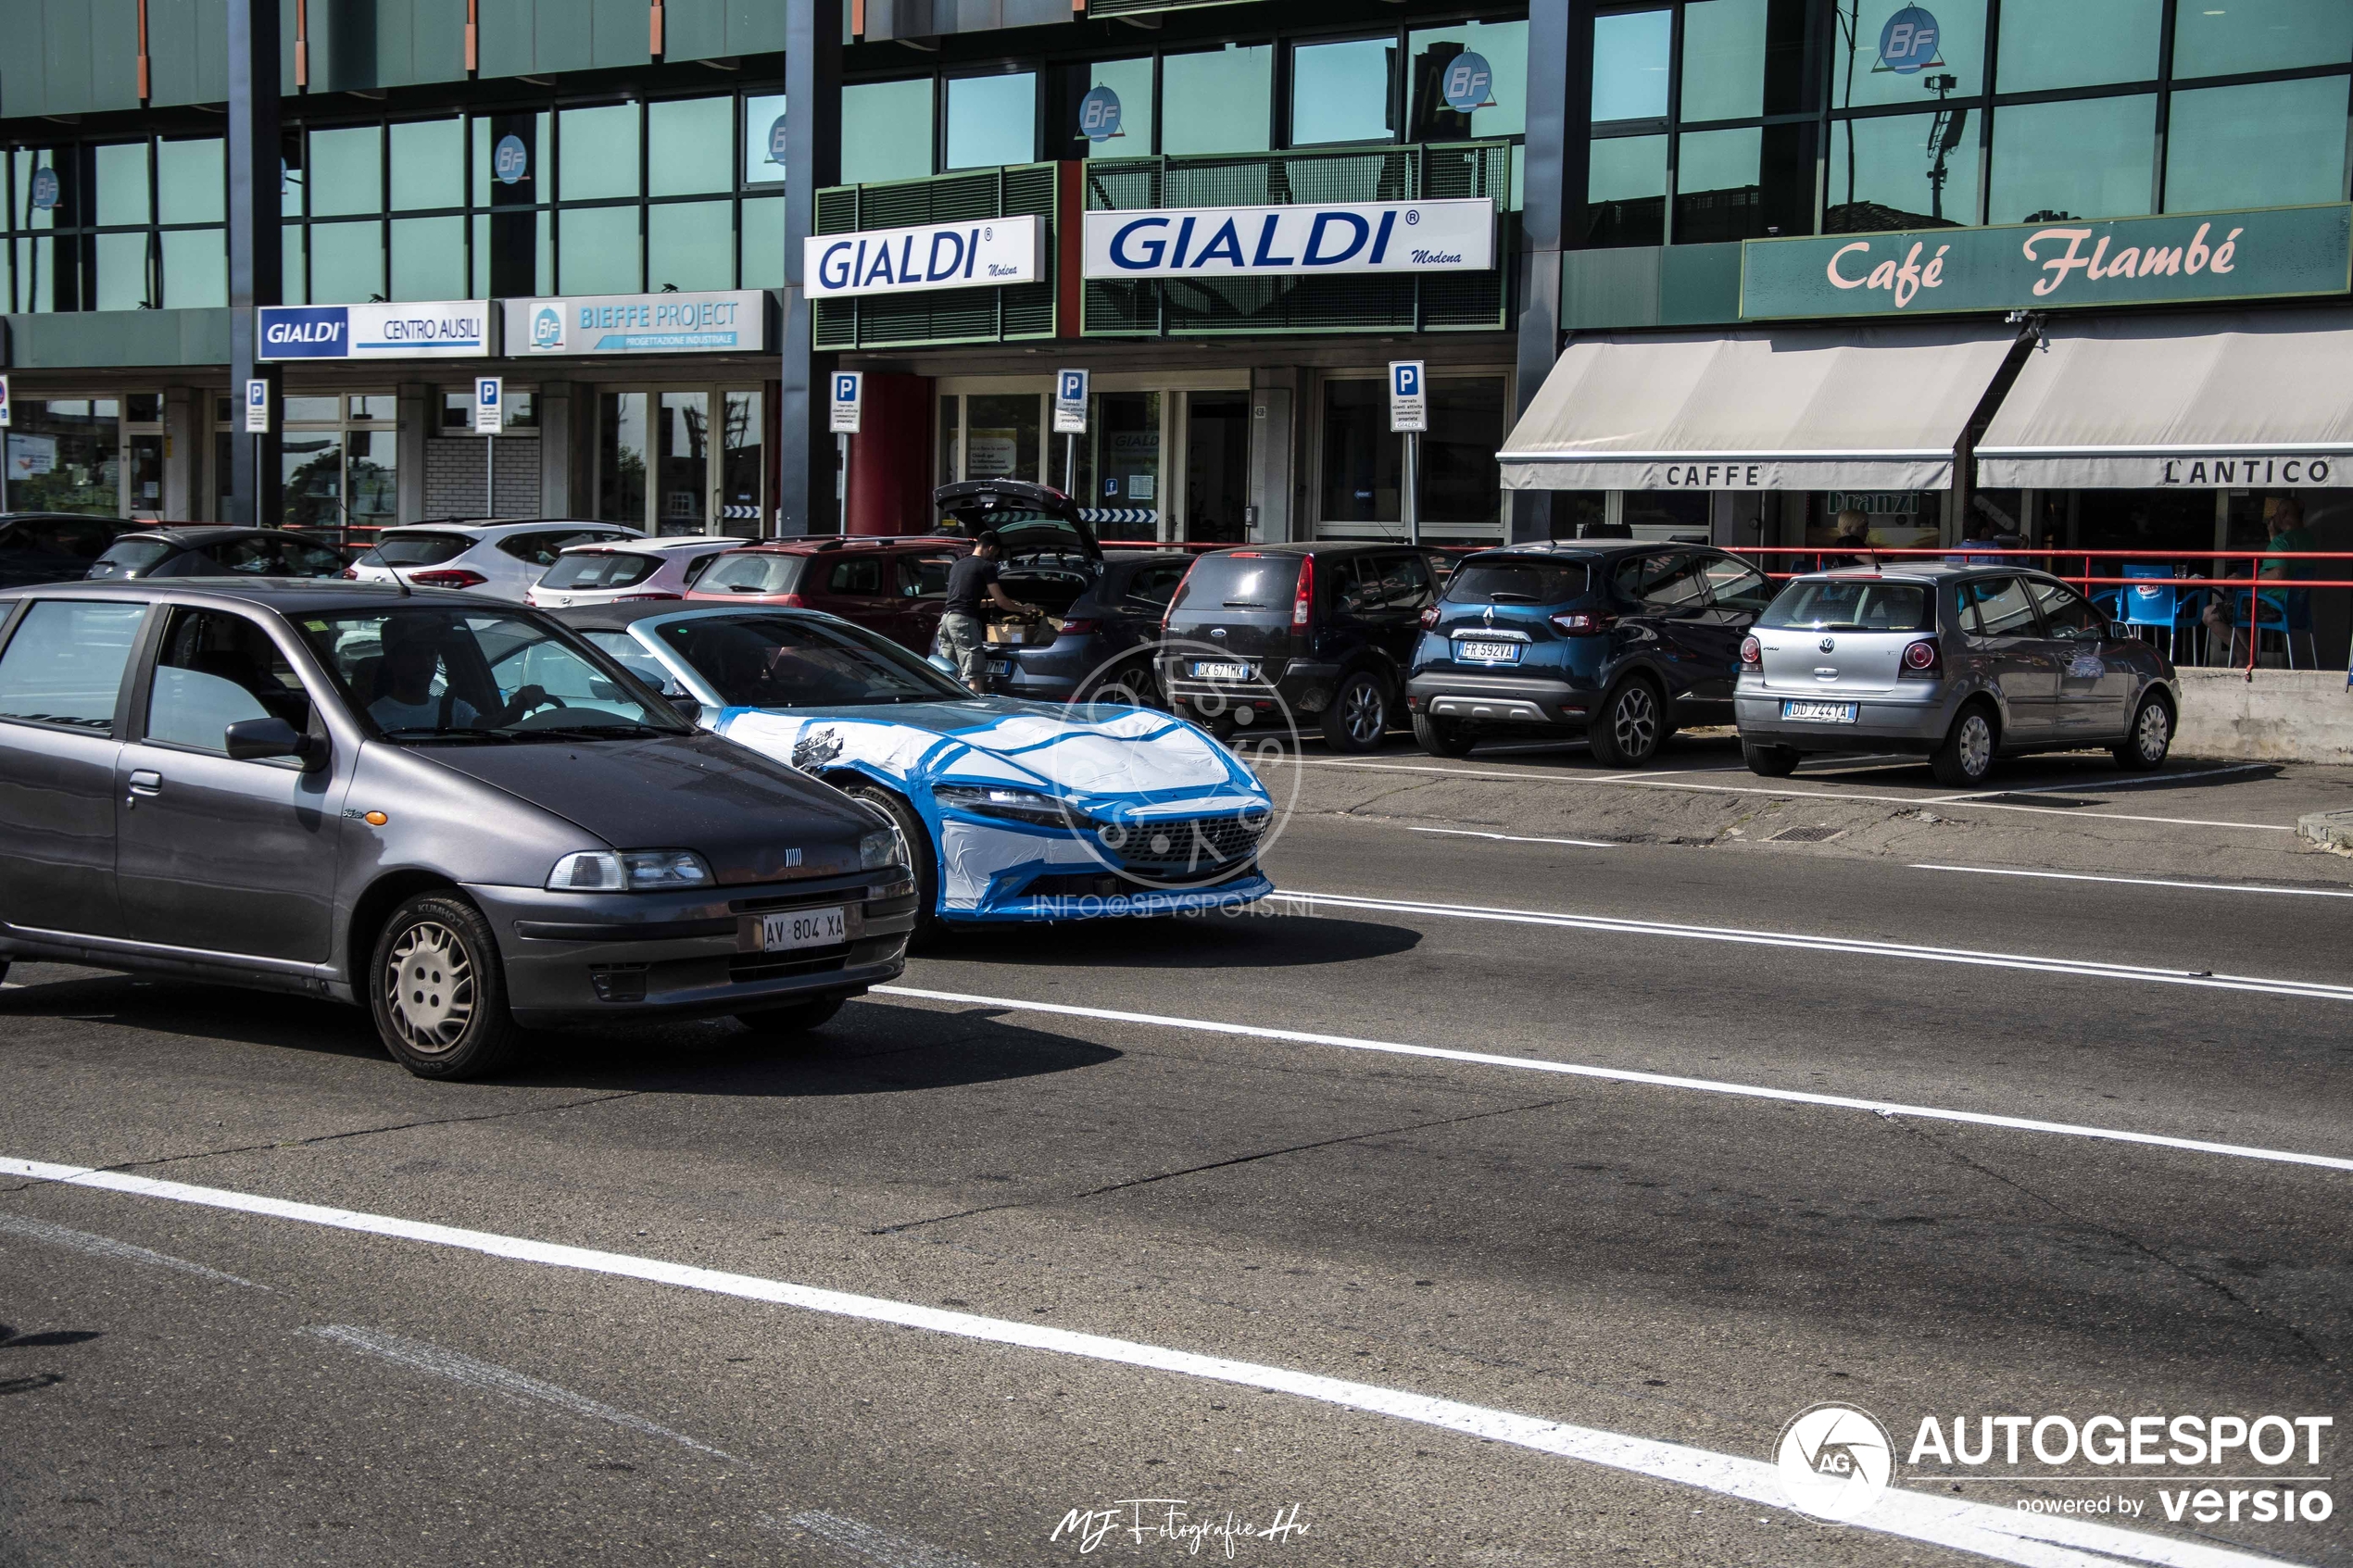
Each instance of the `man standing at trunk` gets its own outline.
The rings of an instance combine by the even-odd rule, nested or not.
[[[957,560],[950,570],[938,633],[939,650],[955,664],[959,677],[975,694],[988,694],[986,632],[982,608],[986,601],[1019,618],[1036,620],[1043,611],[1008,596],[998,581],[998,564],[1002,553],[1001,538],[992,530],[978,533],[973,553]]]

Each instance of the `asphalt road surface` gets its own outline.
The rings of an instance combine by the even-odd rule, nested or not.
[[[539,1037],[525,1065],[494,1084],[427,1085],[393,1067],[357,1011],[41,964],[11,972],[0,1013],[0,1560],[29,1562],[1012,1564],[1211,1560],[1275,1564],[2353,1563],[2341,1462],[2353,1333],[2353,862],[2296,848],[2294,816],[2343,802],[2353,780],[2322,770],[2174,771],[2146,788],[2072,759],[2017,770],[1984,801],[1953,800],[1915,766],[1863,764],[1761,788],[1703,743],[1638,785],[1561,752],[1486,752],[1441,765],[1398,747],[1357,769],[1315,754],[1267,770],[1299,801],[1270,864],[1286,897],[1245,917],[1045,929],[958,940],[840,1016],[811,1051],[777,1055],[729,1022]],[[1776,1466],[1785,1425],[1824,1401],[1869,1411],[1890,1435],[1895,1486],[1843,1526],[1793,1511]],[[2177,1416],[2271,1426],[2216,1463],[2163,1460]],[[1974,1449],[1985,1417],[2027,1417],[2020,1458],[1915,1456],[1924,1419]],[[2143,1463],[2095,1461],[2133,1418],[2158,1417]]]

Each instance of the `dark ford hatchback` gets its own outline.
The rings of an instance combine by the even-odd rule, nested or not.
[[[915,896],[897,831],[862,807],[784,766],[703,733],[623,668],[542,614],[497,601],[370,585],[187,581],[73,584],[0,595],[0,960],[50,958],[335,997],[368,1007],[393,1056],[421,1076],[466,1077],[497,1066],[523,1024],[734,1013],[756,1030],[795,1032],[820,1024],[844,999],[900,972]]]
[[[1771,588],[1756,569],[1722,551],[1687,545],[1629,544],[1606,546],[1564,545],[1519,546],[1472,556],[1462,563],[1424,622],[1407,688],[1417,737],[1433,755],[1462,756],[1484,734],[1552,731],[1584,731],[1598,759],[1611,767],[1641,766],[1678,725],[1729,722],[1742,636],[1772,598]]]

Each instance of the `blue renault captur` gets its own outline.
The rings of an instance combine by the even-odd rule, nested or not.
[[[1684,542],[1555,542],[1508,546],[1466,558],[1437,601],[1424,615],[1405,694],[1416,738],[1431,756],[1462,757],[1484,736],[1583,732],[1602,763],[1618,768],[1646,765],[1665,738],[1679,727],[1730,723],[1741,639],[1774,596],[1758,569],[1721,550]]]

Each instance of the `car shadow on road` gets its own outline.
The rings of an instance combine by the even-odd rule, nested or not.
[[[1346,962],[1394,955],[1417,947],[1424,934],[1400,925],[1291,913],[1279,894],[1264,904],[1243,911],[1142,920],[1108,920],[1056,924],[1052,929],[1050,961],[1057,968],[1106,969],[1236,969],[1299,967]],[[925,955],[941,960],[1031,967],[1044,960],[1037,927],[1022,926],[957,930]]]
[[[508,1087],[560,1087],[596,1091],[762,1097],[818,1097],[903,1092],[996,1083],[1103,1065],[1121,1057],[1116,1049],[997,1019],[853,1002],[824,1027],[802,1036],[779,1037],[746,1028],[730,1018],[667,1022],[623,1022],[528,1033],[513,1062],[484,1083]],[[86,1020],[169,1040],[208,1041],[285,1050],[291,1062],[308,1055],[374,1061],[389,1073],[400,1073],[362,1010],[320,999],[75,969],[25,966],[15,972],[24,982],[0,993],[0,1029],[11,1019]]]

